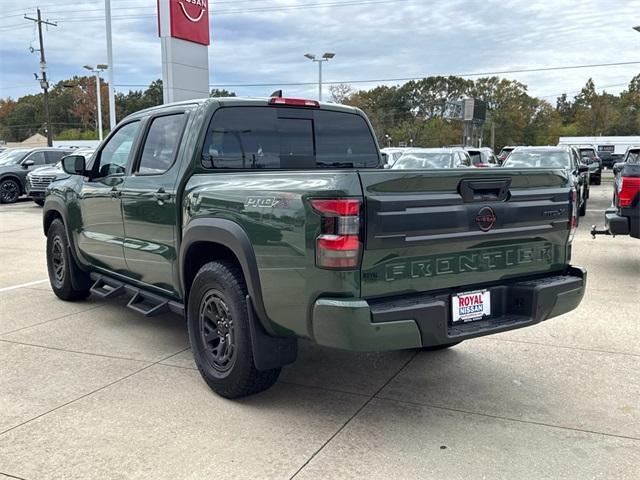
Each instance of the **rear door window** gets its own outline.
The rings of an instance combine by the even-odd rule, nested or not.
[[[45,154],[46,163],[49,164],[55,164],[59,162],[62,158],[70,153],[69,151],[46,151]]]
[[[37,151],[32,153],[25,158],[25,160],[29,160],[33,161],[33,166],[41,166],[45,164],[45,152],[43,151]]]
[[[162,174],[170,168],[173,163],[178,150],[184,124],[185,114],[179,114],[169,115],[153,118],[147,134],[142,152],[138,169],[138,173],[144,175]]]
[[[379,160],[378,151],[369,127],[362,117],[350,113],[290,108],[264,107],[226,107],[217,111],[212,119],[202,153],[202,163],[206,168],[227,169],[297,169],[377,167]]]

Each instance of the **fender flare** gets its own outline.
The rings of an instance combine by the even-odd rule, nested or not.
[[[184,268],[188,251],[192,245],[199,242],[216,243],[228,248],[238,260],[244,276],[250,298],[258,320],[269,335],[276,335],[265,310],[256,257],[251,241],[242,227],[238,224],[230,220],[218,218],[198,218],[191,221],[183,230],[179,256],[180,260],[179,269],[180,284],[186,301],[186,294],[189,289],[186,283]]]

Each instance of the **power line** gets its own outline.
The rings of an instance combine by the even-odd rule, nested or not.
[[[313,3],[298,5],[290,5],[252,8],[224,10],[220,11],[215,11],[213,16],[232,14],[254,13],[278,11],[283,11],[303,9],[309,9],[325,7],[335,7],[354,6],[395,3],[400,2],[410,2],[415,0],[348,0],[350,1],[336,2]],[[103,20],[105,16],[96,16],[92,17],[85,17],[81,19],[75,18],[61,18],[57,20],[58,22],[72,23]],[[111,17],[115,19],[155,18],[156,14],[145,14],[133,15],[119,15]]]
[[[55,2],[57,3],[41,4],[36,4],[32,6],[24,7],[17,9],[10,10],[4,13],[24,12],[26,10],[34,10],[39,7],[67,7],[77,9],[80,7],[85,6],[92,7],[92,3],[85,3],[81,4],[75,3],[67,3]],[[209,0],[208,5],[248,3],[261,3],[269,1],[277,1],[275,0]],[[112,8],[115,9],[146,8],[157,8],[156,4],[150,5],[140,5],[135,3],[127,7],[123,6]],[[10,16],[14,16],[12,15],[5,15],[5,17]],[[119,2],[121,6],[123,2]],[[99,11],[103,11],[103,9],[99,9]]]
[[[632,65],[640,64],[640,61],[630,61],[626,62],[621,62],[594,64],[575,65],[537,68],[494,71],[466,73],[456,73],[433,75],[429,76],[440,76],[445,77],[452,76],[463,77],[486,76],[520,73],[529,73],[564,70],[577,69]],[[217,88],[224,87],[262,87],[285,86],[302,86],[317,85],[317,82],[276,82],[272,83],[247,84],[239,83],[210,84],[209,86]],[[327,84],[332,84],[377,83],[418,80],[420,80],[427,77],[423,76],[417,77],[389,78],[368,79],[346,80],[323,82]],[[131,84],[116,84],[117,87],[143,87],[149,85]]]

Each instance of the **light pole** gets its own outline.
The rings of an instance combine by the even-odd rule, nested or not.
[[[95,74],[96,88],[97,112],[97,125],[99,138],[99,142],[103,140],[102,114],[101,103],[100,78],[100,73],[107,69],[109,65],[103,64],[97,64],[95,69],[89,65],[84,65],[84,68],[90,71]]]
[[[105,22],[107,51],[107,62],[110,67],[108,71],[109,110],[110,131],[113,131],[116,125],[116,117],[115,96],[113,58],[112,38],[111,15],[111,4],[110,0],[105,0]]]
[[[318,93],[318,97],[319,101],[322,101],[322,63],[327,61],[335,57],[335,53],[330,53],[328,52],[323,54],[321,58],[316,58],[316,55],[308,53],[303,56],[314,62],[318,63],[319,71]]]

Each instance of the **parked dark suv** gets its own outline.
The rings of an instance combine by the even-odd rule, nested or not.
[[[66,155],[73,151],[69,149],[51,148],[33,148],[29,149],[12,149],[4,151],[0,155],[0,203],[14,203],[22,195],[26,193],[27,174],[34,169],[49,164],[56,164]]]
[[[602,159],[598,155],[595,147],[588,145],[581,145],[576,147],[578,150],[581,158],[581,162],[589,167],[589,180],[591,184],[599,185],[601,184],[602,164]]]

